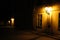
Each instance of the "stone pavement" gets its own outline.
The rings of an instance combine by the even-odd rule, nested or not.
[[[40,35],[38,34],[36,34],[30,31],[19,31],[17,32],[12,35],[11,34],[9,38],[8,36],[8,40],[57,40],[53,38],[41,33]]]
[[[58,40],[56,39],[49,35],[49,36],[44,33],[42,33],[38,34],[33,32],[34,31],[30,31],[26,30],[28,31],[16,31],[9,34],[6,34],[2,35],[2,37],[1,39],[6,40]],[[1,36],[0,36],[0,37],[1,37]]]
[[[34,40],[57,40],[49,37],[43,36],[40,37]]]

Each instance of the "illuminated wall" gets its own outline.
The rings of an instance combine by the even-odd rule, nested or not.
[[[49,29],[56,33],[58,32],[58,24],[59,16],[60,8],[59,10],[60,6],[59,4],[55,4],[57,5],[48,6],[46,7],[51,7],[52,9],[49,15],[47,14],[46,9],[45,11],[46,6],[38,7],[37,9],[39,10],[35,10],[38,12],[35,12],[33,19],[33,25],[35,29],[37,25],[38,27],[38,21],[39,23],[38,19],[38,16],[39,14],[42,15],[42,31],[44,31],[47,27],[48,23],[47,25],[47,21],[49,21],[51,26],[49,27],[52,29]]]

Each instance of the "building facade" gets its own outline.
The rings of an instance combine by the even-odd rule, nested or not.
[[[60,6],[57,2],[57,4],[49,5],[43,5],[35,8],[33,16],[33,27],[38,30],[39,29],[41,29],[42,32],[47,31],[55,33],[59,33],[58,32],[60,29]]]

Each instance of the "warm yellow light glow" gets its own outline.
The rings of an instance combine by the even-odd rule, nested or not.
[[[10,25],[10,20],[8,22]]]
[[[40,7],[36,8],[37,9],[33,12],[35,13],[33,17],[33,24],[35,28],[37,26],[38,28],[38,24],[39,20],[38,22],[40,16],[39,16],[36,14],[42,15],[42,30],[44,31],[47,27],[48,24],[46,23],[49,22],[50,23],[52,31],[55,32],[57,32],[58,28],[58,23],[60,10],[59,7],[60,9],[60,5],[53,5],[49,6],[43,6],[39,8]],[[49,15],[48,16],[48,14],[49,14]]]
[[[11,18],[11,23],[13,26],[14,22],[14,18]]]
[[[48,27],[45,26],[47,25],[47,21],[49,21],[50,21],[51,27],[54,32],[57,32],[58,28],[58,20],[60,9],[59,8],[60,6],[58,5],[52,5],[54,6],[43,7],[39,10],[42,10],[40,11],[42,14],[43,15],[42,20],[42,28],[43,30]],[[48,15],[49,12],[50,15]],[[48,20],[47,19],[48,17]],[[45,22],[45,20],[46,20],[46,21]]]
[[[47,13],[50,13],[52,10],[52,8],[50,7],[46,7],[45,9]]]

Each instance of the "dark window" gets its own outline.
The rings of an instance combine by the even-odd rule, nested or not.
[[[38,15],[38,28],[42,29],[42,15]]]

